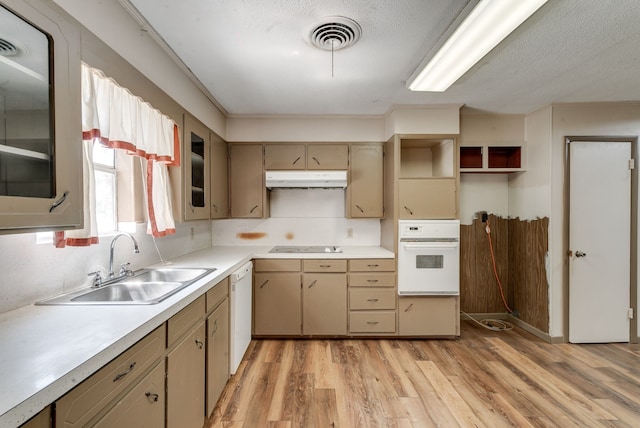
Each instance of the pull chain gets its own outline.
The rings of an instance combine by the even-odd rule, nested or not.
[[[332,39],[331,42],[331,73],[332,79],[334,76],[334,39]]]

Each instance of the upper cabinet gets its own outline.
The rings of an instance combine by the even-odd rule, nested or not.
[[[0,21],[4,50],[12,50],[14,55],[4,56],[0,64],[2,87],[0,94],[0,233],[13,233],[37,230],[61,230],[81,227],[83,219],[82,198],[82,164],[80,90],[80,40],[77,27],[63,19],[56,6],[49,2],[42,1],[2,0],[0,7]]]
[[[215,134],[211,132],[211,159],[210,163],[211,167],[210,178],[211,176],[210,218],[215,219],[222,219],[227,218],[229,213],[228,192],[228,150],[227,143]]]
[[[197,120],[185,114],[184,116],[183,137],[184,154],[183,161],[183,179],[184,187],[183,198],[184,220],[207,219],[210,215],[210,145],[209,130]]]
[[[526,171],[526,166],[525,162],[526,144],[523,142],[515,143],[475,144],[464,145],[460,147],[460,172],[476,172],[505,173]]]
[[[349,168],[349,148],[347,144],[309,144],[307,147],[307,169],[314,170],[345,170]]]
[[[352,144],[350,152],[351,163],[350,168],[350,180],[347,188],[348,196],[348,211],[347,216],[350,218],[383,218],[383,146],[381,142],[378,144]]]
[[[433,138],[410,138],[406,137],[400,139],[400,153],[398,193],[398,210],[400,219],[453,219],[458,218],[458,200],[457,189],[458,185],[457,148],[457,142],[453,137]]]
[[[229,148],[230,214],[231,218],[262,218],[268,216],[268,211],[266,195],[266,189],[264,184],[263,155],[263,144],[231,144]]]
[[[349,148],[348,144],[337,144],[315,143],[306,144],[302,143],[292,143],[288,144],[265,144],[264,149],[264,170],[347,170],[349,167]]]

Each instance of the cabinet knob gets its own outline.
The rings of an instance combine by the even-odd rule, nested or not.
[[[146,391],[145,396],[152,402],[158,402],[159,398],[159,395],[155,393],[147,392]]]
[[[195,343],[198,348],[198,349],[202,349],[204,346],[204,342],[198,339],[197,340],[196,338]]]
[[[114,377],[113,382],[116,382],[123,378],[133,371],[135,367],[136,363],[135,361],[131,363],[127,370],[118,374]]]

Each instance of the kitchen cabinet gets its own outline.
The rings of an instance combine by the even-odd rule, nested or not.
[[[509,142],[511,143],[489,144],[471,144],[460,147],[460,173],[475,172],[504,173],[526,171],[525,161],[526,145],[524,142]]]
[[[458,217],[457,206],[458,202],[456,178],[427,178],[423,179],[399,179],[399,219],[454,219]]]
[[[230,344],[229,327],[229,300],[228,296],[229,286],[229,280],[227,278],[219,283],[206,294],[207,306],[207,311],[212,310],[206,321],[207,325],[206,383],[206,416],[209,417],[212,413],[219,398],[229,378],[229,348]]]
[[[264,150],[264,166],[265,170],[304,170],[306,167],[306,146],[303,144],[266,144]]]
[[[411,137],[405,136],[400,139],[400,152],[398,186],[398,211],[400,219],[453,219],[458,218],[458,193],[457,193],[459,170],[457,163],[457,143],[454,137],[430,138]]]
[[[303,335],[318,335],[343,336],[347,334],[347,261],[332,259],[303,259],[302,297]]]
[[[349,335],[391,335],[396,333],[396,299],[397,291],[394,259],[355,259],[349,261]]]
[[[158,365],[129,392],[121,399],[102,417],[92,426],[96,428],[127,427],[150,428],[163,427],[165,420],[165,368],[164,361]]]
[[[254,278],[254,334],[259,336],[266,335],[300,335],[302,331],[301,290],[301,275],[298,268],[298,272],[260,272],[256,271]]]
[[[138,379],[151,367],[159,362],[164,354],[166,341],[166,328],[164,324],[155,330],[97,372],[70,391],[56,402],[55,421],[55,427],[83,427],[90,424],[99,415],[118,403],[113,401],[123,394],[137,385]]]
[[[308,144],[307,149],[307,169],[312,170],[347,170],[349,167],[349,146],[346,144]]]
[[[52,411],[51,406],[47,406],[46,408],[41,411],[35,416],[19,427],[23,428],[53,428],[52,421]]]
[[[398,298],[399,312],[399,336],[460,336],[459,313],[459,296],[401,296]]]
[[[167,401],[166,406],[166,420],[168,428],[200,428],[204,425],[205,417],[205,400],[206,334],[204,318],[206,307],[205,296],[202,296],[167,321],[167,342],[168,346],[166,378]]]
[[[207,219],[210,215],[210,144],[209,131],[206,126],[185,113],[183,128],[183,174],[183,212],[185,220]]]
[[[382,144],[352,144],[350,151],[350,174],[349,185],[347,189],[348,199],[348,211],[347,216],[350,218],[380,218],[384,216],[383,195],[383,148]]]
[[[210,133],[211,146],[210,151],[210,180],[210,186],[211,190],[210,195],[210,219],[223,219],[228,218],[229,211],[228,170],[228,144],[214,133]]]
[[[21,66],[16,68],[4,63],[0,66],[0,76],[14,75],[13,79],[3,78],[3,102],[0,106],[0,189],[0,234],[17,233],[41,230],[59,230],[81,228],[83,222],[81,117],[80,104],[81,61],[80,32],[76,22],[68,22],[55,4],[42,0],[27,2],[20,0],[3,0],[6,16],[5,22],[12,28],[23,28],[26,33],[13,35],[16,39],[33,40],[29,54],[35,58],[33,64],[42,60],[43,68],[34,70]],[[15,86],[6,82],[25,82],[29,90],[14,90]],[[20,23],[13,26],[12,21]]]
[[[263,150],[261,144],[231,144],[229,153],[230,159],[229,167],[230,167],[229,177],[230,181],[230,214],[231,218],[262,218],[268,216],[268,210],[266,196],[266,189],[264,185],[263,158]]]

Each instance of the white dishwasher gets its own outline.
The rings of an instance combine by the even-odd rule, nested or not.
[[[230,373],[234,375],[248,347],[251,340],[252,286],[252,262],[248,262],[230,275]]]

